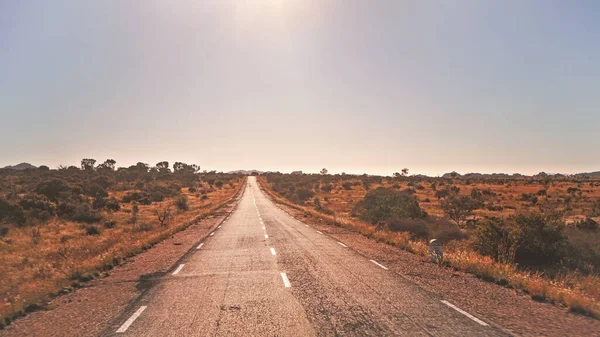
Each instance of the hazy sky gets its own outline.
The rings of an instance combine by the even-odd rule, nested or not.
[[[407,166],[411,173],[477,172],[536,173],[540,171],[569,173],[600,170],[600,1],[368,1],[364,0],[130,1],[50,1],[0,0],[0,166],[26,161],[36,165],[78,164],[81,158],[115,159],[121,167],[142,161],[152,165],[162,160],[196,163],[204,169],[230,170],[239,168],[288,171],[294,170],[317,171],[324,167],[334,172],[390,174]]]

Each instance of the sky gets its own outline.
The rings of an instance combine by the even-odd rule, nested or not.
[[[482,1],[244,0],[185,1],[149,0],[65,1],[0,0],[0,167],[27,161],[35,165],[78,165],[81,158],[115,159],[118,166],[129,166],[139,161],[152,164],[165,160],[199,164],[202,169],[224,171],[239,169],[317,172],[325,167],[331,172],[363,173],[389,175],[406,167],[413,174],[441,175],[446,172],[569,173],[600,171],[600,3],[596,1]]]

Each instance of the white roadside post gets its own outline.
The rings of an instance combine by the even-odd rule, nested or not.
[[[441,264],[443,260],[443,247],[441,242],[436,239],[433,239],[429,241],[429,249],[430,261],[433,263]]]

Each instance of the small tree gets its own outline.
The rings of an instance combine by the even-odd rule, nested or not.
[[[139,207],[136,201],[133,202],[132,210],[131,214],[130,223],[135,225],[137,221],[137,216],[139,211]]]
[[[98,166],[98,170],[103,170],[114,171],[116,163],[116,161],[112,159],[108,159]]]
[[[482,202],[474,199],[470,196],[461,196],[456,193],[452,193],[441,201],[440,205],[443,210],[450,219],[456,222],[458,226],[463,226],[466,222],[467,217],[472,215],[474,210],[479,208],[482,206]]]
[[[95,165],[96,161],[95,159],[82,159],[81,162],[81,169],[84,170],[93,170]]]
[[[328,170],[325,168],[323,168],[320,172],[321,175],[326,175],[328,174]]]
[[[402,176],[407,176],[409,171],[409,169],[407,168],[403,168],[401,171]]]
[[[166,226],[169,219],[170,219],[171,215],[171,209],[170,207],[166,207],[162,209],[156,209],[154,212],[161,226]]]
[[[163,161],[156,164],[156,166],[157,170],[162,173],[166,173],[170,172],[169,166],[169,162],[167,161]]]

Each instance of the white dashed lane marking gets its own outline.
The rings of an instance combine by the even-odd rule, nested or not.
[[[185,264],[180,264],[176,270],[171,274],[174,275],[175,275],[179,273],[183,268]]]
[[[342,246],[347,248],[348,246],[347,247],[344,243],[340,242],[337,242],[338,244]]]
[[[205,243],[200,243],[197,247],[196,249],[198,250],[201,249],[204,244]]]
[[[286,274],[287,273],[282,272],[280,273],[284,284],[285,288],[287,288],[291,287],[291,284]]]
[[[369,260],[373,263],[385,270],[388,270],[388,268],[374,260]]]
[[[148,306],[141,306],[122,326],[115,332],[120,333],[126,332],[126,331],[131,325],[142,313],[147,307]]]
[[[276,252],[274,248],[270,248],[271,253],[272,255],[276,255]]]
[[[317,232],[320,234],[324,234],[322,232],[317,230]]]
[[[472,320],[483,326],[489,326],[488,324],[484,322],[465,311],[459,308],[447,301],[443,300],[441,302],[459,312],[466,316]]]
[[[215,233],[216,232],[212,232],[212,234],[211,232],[209,236],[213,236]]]
[[[268,239],[269,238],[268,234],[266,234],[264,235],[265,239]]]

